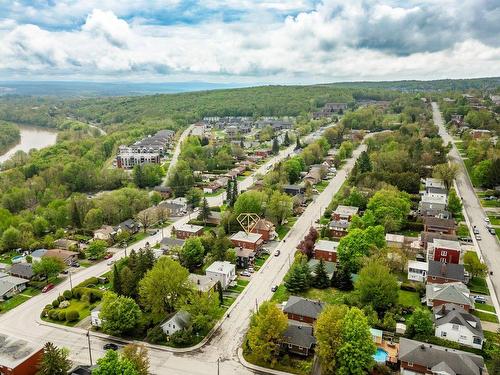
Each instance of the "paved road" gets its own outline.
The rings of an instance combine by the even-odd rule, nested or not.
[[[194,124],[192,124],[184,130],[181,134],[177,143],[173,154],[166,174],[163,180],[163,185],[166,185],[167,182],[170,174],[176,164],[181,151],[181,146],[184,141],[190,133],[194,126]]]
[[[240,365],[236,354],[248,325],[249,319],[256,306],[272,296],[271,287],[280,283],[288,270],[297,245],[314,222],[328,205],[333,195],[339,190],[360,154],[366,147],[362,145],[355,151],[353,156],[330,182],[326,189],[310,204],[283,241],[276,247],[282,252],[279,257],[271,257],[259,271],[254,274],[248,286],[233,305],[230,317],[225,320],[206,346],[199,350],[189,353],[178,353],[155,349],[150,349],[151,372],[155,374],[191,374],[196,375],[215,374],[217,370],[217,359],[221,359],[220,374],[252,374]],[[87,340],[83,330],[41,325],[38,318],[40,311],[64,290],[69,288],[69,281],[67,280],[48,293],[32,298],[16,309],[0,316],[0,332],[40,343],[51,341],[57,345],[69,348],[72,360],[78,363],[88,363],[89,359]],[[81,269],[73,275],[72,281],[74,285],[90,277],[102,274],[109,270],[107,263],[103,262],[87,269]],[[105,353],[101,348],[106,341],[92,335],[91,344],[94,361]],[[161,232],[131,246],[127,250],[144,246],[147,241],[154,243],[160,240]],[[118,259],[124,255],[124,250],[119,250],[112,259]],[[187,216],[180,219],[177,223],[190,220]],[[285,151],[280,157],[285,157]],[[282,159],[278,156],[275,161]]]
[[[457,148],[455,146],[452,138],[446,129],[437,103],[432,103],[433,111],[433,119],[439,129],[439,133],[443,139],[445,144],[451,143],[453,146],[449,154],[450,160],[460,166],[460,171],[456,179],[456,184],[459,195],[463,200],[463,204],[466,215],[466,220],[472,234],[471,226],[475,225],[479,230],[482,241],[477,241],[473,238],[474,243],[480,257],[484,260],[488,267],[494,274],[489,278],[488,283],[491,291],[494,295],[492,299],[496,310],[500,311],[498,300],[500,297],[500,247],[496,235],[491,235],[487,230],[484,219],[486,215],[476,195],[462,159]]]

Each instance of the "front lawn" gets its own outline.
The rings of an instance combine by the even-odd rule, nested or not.
[[[399,304],[405,307],[421,307],[422,305],[419,294],[418,292],[414,292],[402,290],[399,290]]]
[[[272,367],[268,364],[261,361],[257,358],[251,353],[244,351],[243,355],[246,360],[251,363],[255,365],[279,371],[283,371],[288,373],[302,375],[308,375],[311,373],[313,362],[313,355],[305,358],[297,356],[291,355],[287,355],[281,356],[276,364]]]
[[[20,305],[30,299],[32,297],[30,297],[20,294],[17,295],[5,301],[0,303],[0,314],[4,313]]]
[[[490,218],[490,223],[493,225],[500,225],[500,217],[497,217],[492,215],[488,215],[489,220]]]
[[[500,207],[500,200],[487,200],[481,199],[480,201],[482,206],[485,207]]]
[[[493,323],[497,323],[499,322],[497,316],[493,314],[488,313],[476,310],[475,309],[472,313],[473,315],[477,317],[482,321],[484,321]]]
[[[322,180],[322,181],[315,185],[315,187],[320,193],[324,191],[328,185],[330,181],[328,180]]]
[[[65,320],[61,321],[62,320],[57,320],[46,317],[42,318],[46,321],[67,326],[75,326],[78,322],[87,317],[90,316],[91,311],[100,303],[100,301],[90,304],[86,301],[82,301],[78,299],[72,299],[68,301],[70,302],[70,306],[63,309],[57,308],[53,310],[59,311],[63,311],[67,312],[73,310],[77,311],[79,315],[78,321],[69,322]]]
[[[496,313],[494,306],[487,304],[476,303],[475,305],[475,309],[478,310],[488,311],[489,312]]]
[[[460,223],[457,229],[457,235],[460,237],[470,237],[470,233],[468,228],[467,225]]]
[[[476,278],[473,278],[469,281],[468,286],[469,288],[472,293],[488,295],[490,294],[489,291],[486,281],[484,278],[474,277]]]
[[[311,288],[306,291],[298,294],[297,295],[302,297],[315,300],[319,300],[328,304],[336,305],[344,303],[344,297],[353,292],[346,292],[333,288],[321,289]],[[281,284],[273,295],[271,300],[277,303],[281,303],[287,301],[290,295],[290,294],[283,284]]]
[[[261,269],[259,268],[262,267],[265,262],[270,255],[265,253],[260,255],[256,258],[254,262],[254,266],[255,270]]]
[[[276,230],[276,231],[280,240],[284,238],[284,237],[290,230],[293,226],[297,220],[297,217],[289,217],[287,223],[283,225],[279,225]]]

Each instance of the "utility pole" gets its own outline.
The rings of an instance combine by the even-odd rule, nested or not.
[[[92,355],[91,349],[90,334],[89,330],[87,330],[88,346],[90,362],[90,366],[93,366]]]
[[[220,358],[221,357],[217,358],[217,375],[221,374],[220,373]]]
[[[70,268],[69,272],[69,276],[70,288],[71,291],[73,289],[72,280],[72,272]]]
[[[255,302],[255,310],[257,313],[258,309],[258,302],[256,297]]]

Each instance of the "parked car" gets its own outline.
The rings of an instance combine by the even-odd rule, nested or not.
[[[486,223],[490,223],[490,219],[487,217],[485,217],[484,220]]]
[[[280,250],[276,250],[274,254],[275,257],[278,257],[280,254]]]
[[[107,263],[108,266],[110,266],[114,264],[116,262],[113,260],[109,260]]]
[[[108,343],[103,346],[104,351],[105,350],[111,350],[115,351],[118,350],[118,345],[117,345],[113,343]]]
[[[478,233],[479,235],[479,231],[477,227],[474,227],[473,229],[473,233],[477,235]]]
[[[42,289],[42,293],[45,293],[51,290],[55,287],[55,285],[51,283],[48,284]]]
[[[80,266],[79,262],[73,262],[71,265],[71,266],[76,268],[80,267]]]
[[[109,252],[105,254],[104,259],[106,259],[106,260],[111,258],[112,256],[113,258],[113,254]]]
[[[488,228],[489,233],[493,235],[496,235],[496,232],[494,228],[490,227],[491,228]]]
[[[247,270],[248,272],[253,273],[255,272],[253,267],[249,267]]]
[[[474,301],[477,303],[483,304],[487,303],[487,301],[486,297],[478,295],[476,296],[474,296]]]
[[[278,287],[277,285],[276,285],[272,287],[271,290],[273,293],[277,291]]]
[[[481,236],[478,234],[476,234],[475,237],[477,241],[480,241],[481,240]]]
[[[251,273],[245,270],[240,273],[241,276],[250,277],[251,275]]]

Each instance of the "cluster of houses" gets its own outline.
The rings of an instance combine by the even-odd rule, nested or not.
[[[9,299],[20,293],[27,288],[30,281],[37,277],[34,273],[33,268],[33,263],[41,261],[42,258],[47,257],[52,257],[60,259],[65,264],[69,266],[78,261],[78,253],[76,252],[63,249],[40,249],[33,251],[30,255],[31,259],[31,263],[27,262],[25,257],[18,257],[12,265],[0,264],[0,301],[4,301]]]
[[[332,102],[330,103],[326,103],[321,110],[318,111],[313,113],[313,119],[329,118],[336,114],[343,114],[347,109],[348,108],[347,103],[342,103]]]
[[[137,165],[142,165],[148,163],[159,164],[161,160],[166,154],[169,147],[170,147],[175,134],[173,130],[161,130],[155,134],[144,138],[129,146],[123,145],[119,146],[118,153],[116,157],[116,167],[124,169],[130,169]]]

